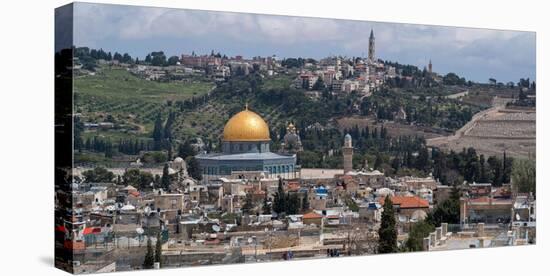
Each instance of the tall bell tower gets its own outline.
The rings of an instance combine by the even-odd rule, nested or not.
[[[350,134],[345,134],[344,144],[342,149],[343,155],[344,169],[344,173],[346,173],[353,170],[353,155],[352,138]]]
[[[375,39],[373,31],[373,29],[371,29],[369,40],[368,58],[371,63],[375,62]]]

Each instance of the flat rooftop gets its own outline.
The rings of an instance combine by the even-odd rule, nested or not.
[[[335,177],[335,175],[341,174],[345,173],[343,169],[327,169],[307,168],[302,168],[301,171],[301,179],[330,179]]]

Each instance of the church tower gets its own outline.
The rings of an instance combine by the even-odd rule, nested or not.
[[[368,58],[371,63],[373,63],[375,60],[375,39],[373,31],[373,29],[371,29],[369,40]]]
[[[346,173],[353,170],[353,155],[352,138],[350,134],[345,134],[344,144],[342,149],[343,155],[344,169],[344,173]]]

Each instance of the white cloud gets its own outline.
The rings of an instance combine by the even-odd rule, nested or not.
[[[316,55],[325,56],[331,54],[354,56],[366,54],[368,47],[368,37],[372,27],[375,32],[378,56],[385,59],[423,65],[430,57],[441,70],[459,71],[472,77],[490,70],[500,72],[507,77],[513,75],[513,70],[519,68],[534,75],[534,53],[535,37],[533,33],[480,29],[417,25],[313,18],[262,15],[220,12],[123,6],[78,3],[75,9],[75,33],[76,44],[94,47],[106,47],[101,44],[113,43],[139,48],[135,43],[155,44],[148,47],[174,48],[174,45],[162,45],[163,41],[178,41],[183,45],[197,45],[218,49],[223,52],[227,49],[246,51],[239,53],[247,56],[269,51],[285,56],[296,55],[309,56]]]

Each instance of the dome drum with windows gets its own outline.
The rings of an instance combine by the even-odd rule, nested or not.
[[[244,110],[236,114],[229,119],[224,128],[222,138],[222,153],[203,153],[198,155],[196,159],[200,162],[203,177],[203,181],[214,180],[223,177],[229,178],[237,172],[249,171],[256,171],[261,172],[268,177],[296,178],[296,155],[277,154],[270,151],[269,145],[271,141],[269,127],[260,115],[250,110],[247,105]]]

